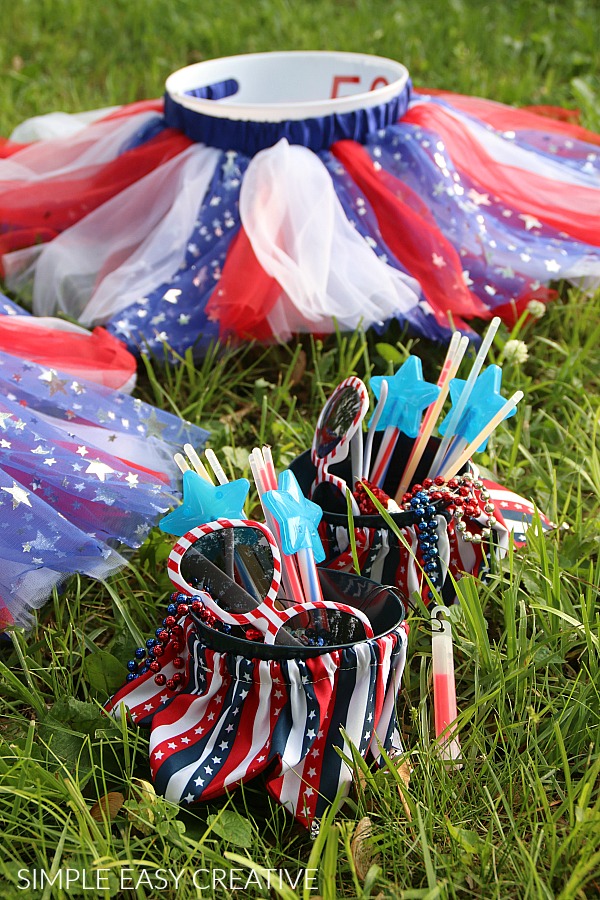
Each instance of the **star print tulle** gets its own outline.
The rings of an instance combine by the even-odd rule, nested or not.
[[[32,611],[42,605],[53,589],[75,572],[102,579],[126,564],[126,549],[138,547],[161,516],[177,501],[179,480],[172,454],[187,440],[197,447],[205,441],[206,431],[111,388],[38,363],[28,361],[0,350],[0,625],[29,623]]]
[[[498,314],[511,321],[532,300],[548,301],[558,280],[595,288],[600,275],[600,166],[597,135],[569,122],[459,94],[413,92],[406,69],[391,60],[345,53],[272,53],[213,60],[180,70],[168,78],[165,98],[77,116],[57,114],[24,124],[1,149],[0,249],[7,282],[18,291],[32,290],[34,313],[45,316],[61,309],[87,326],[102,324],[136,350],[158,348],[166,340],[177,353],[193,346],[199,354],[218,334],[284,340],[294,333],[384,325],[394,317],[424,337],[445,341],[454,325],[468,331],[467,321]]]

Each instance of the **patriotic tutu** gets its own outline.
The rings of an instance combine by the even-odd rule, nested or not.
[[[136,351],[169,345],[180,354],[192,346],[198,354],[217,336],[285,340],[295,333],[384,325],[394,318],[428,339],[446,340],[454,326],[466,330],[468,320],[498,314],[511,320],[532,301],[553,297],[552,283],[565,280],[593,288],[600,274],[600,166],[597,136],[574,124],[488,101],[444,92],[414,92],[406,68],[390,59],[329,51],[256,54],[212,60],[178,70],[167,79],[165,98],[77,116],[58,114],[23,124],[0,149],[0,249],[6,282],[18,292],[31,288],[35,314],[46,316],[60,309],[87,326],[104,325]]]
[[[44,323],[24,324],[29,318],[4,297],[0,327],[0,628],[14,623],[28,625],[33,610],[41,606],[54,588],[75,572],[102,580],[127,563],[121,551],[142,545],[152,527],[180,495],[180,477],[172,456],[185,440],[199,447],[208,436],[204,430],[112,388],[111,382],[125,384],[129,379],[129,354],[112,335],[61,332]]]

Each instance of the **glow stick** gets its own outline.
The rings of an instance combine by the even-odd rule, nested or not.
[[[461,417],[465,409],[475,383],[501,322],[500,317],[495,317],[491,322],[464,386],[458,402],[451,412],[444,437],[439,447],[428,474],[432,478],[438,476],[441,463],[447,452],[450,442],[453,438]]]
[[[371,461],[372,449],[375,431],[384,409],[388,394],[388,383],[386,379],[381,382],[380,395],[371,422],[369,423],[362,472],[362,477],[368,480]]]
[[[488,438],[495,429],[512,411],[524,396],[523,391],[517,391],[511,397],[492,418],[476,437],[465,448],[458,459],[453,462],[445,470],[441,472],[442,477],[447,480],[454,477],[457,473],[473,454],[481,443]]]
[[[269,489],[277,489],[277,476],[273,460],[270,446],[264,445],[262,450],[262,454],[268,482]]]
[[[210,465],[219,484],[226,484],[229,480],[214,451],[210,448],[205,450],[205,455]]]
[[[187,461],[181,453],[176,453],[173,458],[176,464],[182,473],[189,470],[191,468]]]
[[[231,529],[225,529],[224,535],[225,559],[226,572],[231,579],[235,581],[235,537]],[[226,484],[229,480],[226,474],[222,468],[213,450],[207,448],[205,455],[220,485]],[[252,580],[244,567],[238,564],[238,571],[246,575],[245,583],[251,585],[256,597],[257,591]],[[258,597],[260,603],[262,598]]]
[[[303,548],[295,552],[297,560],[305,596],[310,602],[314,602],[323,598],[317,567],[314,559],[314,555],[311,548]],[[316,618],[322,619],[323,612],[316,611]]]
[[[262,495],[268,490],[278,488],[276,479],[272,489],[267,481],[269,477],[263,456],[259,448],[255,448],[248,458],[250,466],[267,526],[277,538],[281,548],[281,541],[278,523],[262,501]],[[305,596],[299,576],[293,558],[281,553],[282,567],[282,583],[287,599],[293,602],[305,602]]]
[[[395,501],[399,504],[403,495],[411,484],[411,480],[418,466],[438,419],[441,410],[448,394],[451,379],[454,378],[468,346],[469,340],[466,336],[461,337],[460,332],[454,332],[437,384],[441,388],[437,399],[428,409],[421,424],[420,430],[412,449],[395,496]]]
[[[351,489],[353,490],[357,482],[361,482],[363,470],[363,441],[362,420],[356,432],[352,437],[350,442],[352,477],[352,484]]]
[[[212,479],[208,471],[200,459],[193,446],[189,443],[184,445],[184,449],[195,471],[203,478],[212,484]]]
[[[443,607],[434,607],[431,612],[432,632],[432,659],[435,733],[441,744],[441,757],[446,760],[455,760],[460,754],[460,747],[456,725],[457,709],[451,623],[447,618]]]

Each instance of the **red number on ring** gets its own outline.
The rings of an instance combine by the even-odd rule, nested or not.
[[[359,76],[334,76],[333,79],[330,99],[338,98],[340,86],[346,84],[360,84],[361,80]],[[369,89],[371,91],[375,90],[377,87],[389,84],[388,80],[382,76],[378,76],[373,81]]]

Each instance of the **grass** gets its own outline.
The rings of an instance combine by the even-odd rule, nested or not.
[[[131,560],[131,567],[104,585],[75,578],[63,594],[53,596],[30,633],[15,632],[0,650],[0,898],[95,896],[150,898],[269,896],[254,883],[239,889],[252,872],[281,869],[290,875],[271,882],[271,896],[418,898],[588,898],[600,893],[600,622],[599,609],[600,459],[599,455],[600,295],[587,297],[570,288],[537,323],[510,335],[502,328],[492,350],[496,361],[510,336],[527,341],[530,359],[520,365],[504,363],[504,393],[523,388],[527,396],[511,425],[497,433],[480,461],[500,481],[535,499],[555,522],[569,525],[546,536],[534,530],[525,550],[512,552],[485,583],[469,577],[458,584],[462,604],[453,621],[463,766],[449,771],[440,761],[431,740],[430,641],[421,620],[414,618],[399,708],[411,772],[408,788],[395,768],[386,773],[357,770],[357,789],[342,810],[332,810],[314,842],[266,797],[259,780],[221,800],[181,812],[148,788],[148,746],[145,734],[102,717],[99,707],[125,674],[123,666],[142,636],[153,632],[170,591],[165,562],[171,543],[157,530]],[[7,134],[23,117],[56,108],[74,110],[158,95],[167,72],[198,58],[252,50],[336,47],[393,56],[406,62],[418,83],[495,97],[506,102],[580,104],[587,126],[598,127],[598,25],[595,4],[435,2],[259,2],[253,5],[115,0],[100,4],[69,0],[18,0],[4,10],[0,47],[0,133]],[[274,347],[219,348],[197,367],[188,357],[169,367],[154,359],[141,374],[138,395],[210,428],[211,442],[235,476],[247,475],[247,450],[261,441],[271,442],[279,469],[309,444],[318,411],[333,386],[347,374],[382,374],[391,355],[420,354],[426,378],[438,371],[441,349],[392,329],[384,335],[347,335]],[[64,887],[25,883],[21,869],[62,875]],[[194,871],[226,872],[213,891],[194,886]],[[316,880],[292,888],[287,881],[315,869]],[[65,887],[66,870],[80,875]]]

